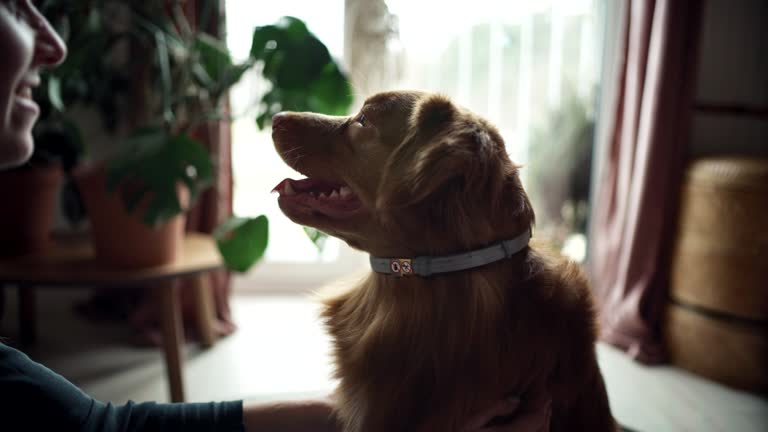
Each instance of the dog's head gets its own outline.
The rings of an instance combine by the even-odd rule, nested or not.
[[[370,97],[357,115],[349,117],[332,117],[309,113],[280,113],[273,118],[273,138],[277,151],[288,165],[309,178],[302,180],[286,179],[274,189],[280,193],[279,203],[283,212],[296,223],[311,226],[347,241],[352,246],[379,256],[407,256],[458,252],[515,236],[530,228],[534,218],[532,209],[518,177],[518,168],[509,160],[502,137],[487,121],[455,105],[443,96],[419,92],[385,92]]]

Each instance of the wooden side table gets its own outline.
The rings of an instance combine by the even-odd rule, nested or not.
[[[185,398],[182,371],[182,347],[184,335],[178,292],[179,288],[178,281],[183,278],[190,278],[196,310],[197,325],[203,347],[210,347],[215,341],[213,295],[207,273],[224,267],[212,236],[190,233],[185,237],[180,256],[175,262],[159,267],[136,270],[109,267],[96,260],[89,240],[84,236],[56,238],[50,250],[40,256],[0,260],[0,286],[15,285],[19,288],[19,317],[22,342],[28,343],[34,341],[36,333],[35,306],[35,286],[96,286],[103,287],[149,285],[156,287],[161,322],[164,353],[172,402],[183,402]]]

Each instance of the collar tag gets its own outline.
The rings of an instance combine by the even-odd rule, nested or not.
[[[389,267],[392,274],[399,277],[406,276],[410,276],[414,274],[413,272],[412,261],[411,259],[391,259]]]

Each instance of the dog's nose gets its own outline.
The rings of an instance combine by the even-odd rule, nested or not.
[[[283,112],[281,112],[274,115],[273,114],[272,121],[272,128],[274,129],[278,128],[281,123],[285,122],[286,118],[288,117],[287,113]]]

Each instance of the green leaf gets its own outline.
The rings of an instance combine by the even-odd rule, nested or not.
[[[212,183],[214,175],[214,167],[209,152],[201,142],[193,139],[186,134],[182,134],[175,137],[172,143],[173,159],[177,162],[180,169],[178,172],[182,180],[190,189],[192,201],[195,201],[198,195]]]
[[[225,74],[229,70],[234,67],[231,57],[226,47],[217,39],[205,33],[201,33],[196,36],[195,44],[195,48],[199,53],[201,63],[211,80],[217,83],[221,82]]]
[[[223,223],[215,230],[213,235],[217,242],[218,247],[227,267],[231,270],[239,272],[245,272],[264,256],[268,243],[268,219],[264,215],[253,218],[242,218],[234,217]]]
[[[327,234],[312,227],[304,226],[302,227],[309,238],[317,248],[319,252],[322,252],[325,246],[328,236]]]
[[[48,77],[48,98],[52,106],[57,110],[61,112],[65,109],[62,97],[61,80],[57,77],[52,75]]]
[[[330,115],[345,115],[353,101],[353,92],[350,84],[335,63],[328,63],[318,77],[314,81],[310,83],[309,94],[309,103],[312,111],[318,112]]]
[[[282,17],[276,25],[258,27],[254,28],[251,50],[251,58],[264,61],[263,73],[266,78],[276,81],[277,85],[287,88],[302,88],[308,79],[314,79],[331,59],[330,53],[325,45],[310,32],[301,20],[291,17]]]
[[[212,78],[208,73],[204,66],[199,63],[193,63],[191,71],[194,77],[200,85],[206,88],[214,88],[215,84]]]
[[[350,84],[331,56],[326,46],[307,29],[303,22],[293,17],[284,17],[275,25],[254,28],[251,56],[254,60],[263,62],[262,75],[272,85],[270,90],[264,94],[258,108],[256,123],[261,130],[269,124],[273,115],[282,110],[301,111],[310,111],[333,115],[343,115],[347,113],[353,101],[353,94]]]
[[[277,21],[276,27],[286,32],[296,39],[304,37],[310,33],[305,23],[301,20],[297,18],[290,16],[284,16]]]
[[[257,116],[256,121],[257,127],[261,130],[263,130],[269,122],[271,117],[270,113],[264,112]]]
[[[163,117],[166,123],[171,124],[174,120],[175,116],[171,107],[171,101],[173,89],[173,85],[171,75],[170,56],[169,54],[167,40],[164,32],[160,31],[156,31],[154,35],[156,52],[160,69],[160,80],[162,92],[163,113]]]
[[[278,44],[283,44],[289,36],[284,30],[274,25],[267,25],[254,28],[250,53],[251,57],[257,60],[264,60],[273,53]]]
[[[202,191],[210,185],[213,179],[213,164],[207,151],[201,143],[184,134],[171,135],[162,128],[152,128],[139,131],[127,140],[131,148],[110,162],[108,169],[108,188],[113,191],[119,186],[123,186],[123,202],[129,210],[145,200],[147,204],[141,219],[148,225],[153,226],[169,220],[184,211],[179,201],[178,188],[183,185],[190,191],[190,205],[194,202]]]
[[[253,67],[254,63],[250,61],[229,67],[225,70],[220,82],[220,91],[225,91],[238,82],[239,82],[243,75],[249,70]]]
[[[330,54],[326,46],[311,34],[305,38],[292,44],[284,51],[285,55],[280,65],[280,69],[276,77],[276,84],[285,88],[301,88],[306,85],[308,80],[312,80],[317,78],[328,63],[332,61]],[[280,44],[277,49],[281,49]]]
[[[127,150],[111,162],[108,168],[107,179],[107,186],[110,191],[115,190],[119,184],[131,176],[135,167],[141,160],[149,155],[160,152],[164,144],[168,139],[168,133],[164,128],[157,127],[153,128],[143,128],[136,131],[123,142]]]

